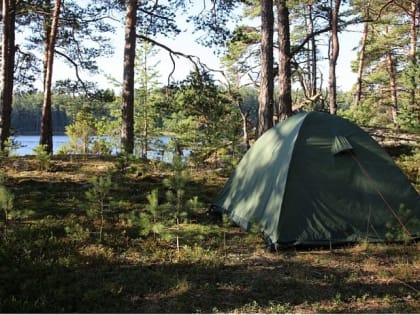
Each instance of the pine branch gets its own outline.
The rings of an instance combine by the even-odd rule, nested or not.
[[[304,48],[308,41],[312,39],[314,37],[327,32],[331,31],[331,26],[328,26],[324,28],[313,32],[312,33],[307,35],[305,39],[297,46],[296,46],[292,49],[291,54],[293,56],[297,54],[300,50]],[[372,22],[375,20],[371,19],[363,19],[357,18],[344,23],[341,23],[338,27],[340,30],[350,25],[351,25],[368,22]]]
[[[194,66],[199,73],[199,68],[204,68],[212,71],[216,71],[207,66],[206,64],[201,61],[200,57],[194,55],[186,54],[182,52],[173,50],[168,46],[157,41],[153,39],[141,34],[137,34],[136,37],[159,47],[167,51],[168,52],[173,66],[171,71],[169,75],[168,76],[168,86],[169,84],[171,79],[173,79],[173,75],[175,71],[176,67],[176,63],[174,57],[175,56],[182,57],[190,61]]]
[[[88,96],[89,93],[88,89],[85,83],[81,78],[79,74],[79,67],[77,63],[75,61],[65,54],[57,50],[54,51],[54,52],[63,57],[68,61],[74,66],[75,72],[78,82],[82,85],[83,89]]]

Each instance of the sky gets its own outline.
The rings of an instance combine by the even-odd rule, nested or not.
[[[357,47],[361,34],[356,31],[346,31],[339,34],[340,46],[340,52],[336,72],[338,89],[349,92],[356,81],[356,74],[351,71],[350,65],[351,61],[356,59],[357,51],[353,49]],[[117,89],[105,76],[110,76],[118,82],[122,82],[123,67],[124,30],[122,26],[116,29],[116,33],[112,37],[112,42],[115,48],[115,54],[110,58],[99,58],[98,65],[102,72],[102,74],[93,76],[88,74],[81,76],[87,79],[97,81],[100,88],[113,88],[118,93]],[[186,24],[181,21],[181,27],[184,26],[185,32],[177,36],[176,39],[159,38],[162,42],[173,50],[192,55],[199,56],[201,61],[205,64],[214,69],[220,69],[220,65],[219,60],[211,48],[204,47],[194,41],[197,36],[186,29]],[[160,51],[151,63],[158,62],[158,70],[160,74],[160,81],[162,85],[168,83],[168,77],[173,67],[168,53],[160,48]],[[176,68],[173,77],[176,80],[181,80],[185,78],[193,68],[192,63],[181,57],[175,57],[176,63]],[[53,80],[65,79],[73,74],[63,63],[60,63],[57,57],[53,74]],[[328,75],[328,61],[320,63],[320,69],[323,74],[323,88],[327,87]]]

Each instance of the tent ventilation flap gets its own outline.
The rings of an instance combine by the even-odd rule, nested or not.
[[[333,155],[336,155],[340,153],[345,153],[353,150],[353,147],[345,136],[335,136],[335,137],[332,144],[331,151]]]

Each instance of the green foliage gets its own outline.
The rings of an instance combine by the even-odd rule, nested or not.
[[[110,192],[112,188],[112,180],[111,173],[105,176],[95,177],[90,181],[92,187],[85,193],[87,198],[90,203],[90,207],[86,211],[87,216],[95,220],[99,218],[100,221],[99,226],[99,241],[101,242],[102,240],[104,224],[105,224],[105,217],[106,213],[110,211],[108,208],[109,206]]]
[[[193,116],[189,116],[183,111],[179,111],[177,112],[173,112],[165,121],[165,129],[171,131],[175,135],[169,143],[168,146],[169,149],[175,149],[176,145],[193,149],[196,147],[196,141],[194,140],[198,138],[198,124],[196,120]]]
[[[8,230],[10,215],[11,217],[11,212],[13,209],[13,205],[14,195],[8,190],[4,184],[4,180],[2,179],[0,183],[0,208],[3,212],[4,218],[2,223],[3,227],[3,236],[6,240],[7,238]]]
[[[69,138],[69,144],[67,148],[62,148],[68,153],[81,154],[85,154],[89,153],[89,149],[90,139],[95,135],[94,120],[93,115],[86,111],[81,111],[77,113],[73,123],[70,125],[66,126],[66,133]]]
[[[398,123],[402,130],[405,130],[413,132],[420,133],[420,122],[418,112],[418,108],[412,107],[409,103],[405,102],[403,102],[400,107],[399,109],[398,118]]]
[[[259,224],[255,217],[250,223],[250,229],[249,229],[247,237],[251,239],[256,239],[254,238],[259,237],[263,236],[264,237],[263,233],[263,229],[260,223]]]
[[[173,165],[174,175],[165,179],[163,182],[164,185],[167,189],[166,194],[167,206],[172,212],[172,217],[174,217],[177,223],[180,223],[188,220],[188,211],[185,205],[185,201],[184,199],[186,186],[188,179],[188,175],[186,172],[186,168],[185,164],[182,160],[182,157],[176,154],[175,153],[173,161]]]
[[[139,214],[139,224],[138,226],[139,230],[139,234],[144,237],[146,237],[150,235],[153,235],[154,240],[158,237],[161,239],[165,240],[169,240],[172,238],[172,234],[169,231],[167,227],[163,222],[153,222],[153,219],[151,215],[147,213],[143,212]]]
[[[338,115],[351,121],[360,126],[370,126],[374,127],[378,126],[385,127],[391,127],[393,126],[388,114],[388,111],[383,108],[380,110],[369,101],[376,101],[374,100],[370,100],[367,98],[362,102],[359,107],[352,106],[344,110],[338,109]]]
[[[166,225],[169,221],[164,216],[166,215],[160,213],[161,207],[159,206],[158,189],[155,189],[147,195],[148,204],[146,206],[147,213],[143,211],[140,215],[140,234],[143,236],[147,236],[152,233],[154,238],[158,236],[164,240],[168,240],[171,238],[171,234],[168,229]]]
[[[165,128],[173,134],[177,141],[178,146],[192,150],[197,163],[198,160],[204,161],[214,152],[215,148],[219,147],[226,138],[230,138],[233,133],[238,131],[238,124],[240,124],[237,106],[233,104],[226,92],[216,85],[214,80],[208,72],[200,71],[190,72],[190,75],[174,89],[169,114],[165,120]]]
[[[402,155],[398,158],[396,160],[397,165],[402,169],[407,176],[409,180],[413,183],[415,189],[419,192],[420,192],[420,173],[419,169],[420,153],[420,148],[418,147],[409,152],[411,153],[409,154],[404,154]]]
[[[158,219],[159,211],[159,204],[158,193],[158,189],[154,189],[152,192],[147,195],[148,204],[146,206],[146,210],[148,210],[151,215],[153,219],[153,222],[157,222],[159,218]]]
[[[239,146],[232,145],[232,147],[231,151],[226,148],[222,148],[217,151],[217,154],[219,159],[222,164],[224,175],[225,173],[228,177],[233,172],[240,161],[243,155],[243,153],[241,152],[237,152],[233,151]]]
[[[91,149],[92,153],[102,155],[107,155],[111,154],[113,149],[118,148],[120,144],[120,133],[119,135],[120,127],[120,118],[113,116],[120,114],[112,110],[111,113],[112,117],[105,117],[101,119],[97,119],[95,122],[96,137],[92,141]]]
[[[5,215],[6,219],[8,217],[7,213],[11,210],[13,209],[13,201],[14,197],[12,193],[2,184],[1,183],[0,190],[0,208],[5,211]]]
[[[46,150],[46,145],[37,145],[33,150],[35,157],[38,162],[39,168],[41,170],[48,170],[50,165],[51,156]]]
[[[362,107],[354,108],[356,107],[351,107],[345,110],[339,109],[337,113],[338,113],[338,115],[351,121],[358,125],[362,126],[366,126],[370,125],[370,123],[372,116],[372,107]]]
[[[4,145],[4,149],[2,150],[0,150],[0,165],[2,165],[2,162],[8,157],[14,155],[16,149],[18,149],[20,145],[20,143],[19,143],[12,138],[8,138],[5,142]]]
[[[412,63],[416,56],[411,55],[413,42],[413,35],[410,31],[413,21],[409,15],[413,15],[409,7],[391,5],[385,9],[375,22],[369,23],[363,63],[362,86],[362,94],[361,105],[364,113],[367,107],[372,114],[365,118],[371,125],[395,127],[405,130],[419,131],[418,110],[419,97],[418,88],[418,65]],[[357,4],[356,7],[361,9],[368,14],[376,15],[376,10],[383,4],[378,3],[372,4],[367,13],[365,4]],[[396,121],[392,113],[396,113]]]
[[[135,112],[135,123],[134,127],[136,136],[135,143],[135,149],[143,159],[147,158],[148,147],[151,140],[158,137],[160,129],[160,117],[159,106],[163,101],[164,95],[158,87],[159,83],[158,63],[150,63],[157,52],[155,48],[150,43],[142,42],[138,49],[136,63],[135,98],[134,110]]]
[[[167,217],[163,207],[159,206],[158,189],[155,189],[146,195],[148,203],[143,211],[134,210],[125,215],[120,216],[125,222],[125,224],[128,228],[135,229],[140,237],[146,238],[151,235],[156,239],[170,240],[172,236],[168,227],[172,225],[172,220]]]
[[[194,197],[188,200],[186,205],[190,212],[193,213],[197,213],[198,211],[202,206],[201,202],[199,201],[198,196],[194,196]]]
[[[90,232],[88,228],[82,227],[84,226],[78,223],[75,223],[75,224],[67,226],[64,227],[67,236],[71,241],[80,242],[84,242],[88,240],[90,235]]]
[[[131,166],[136,160],[135,156],[133,154],[129,154],[125,152],[123,152],[118,154],[115,160],[115,166],[118,172],[122,174],[125,174],[126,172],[135,170],[135,168]]]
[[[411,231],[415,231],[419,229],[420,225],[420,220],[414,216],[412,210],[406,208],[402,203],[396,214],[394,214],[398,216],[398,220],[394,220],[386,224],[387,231],[386,236],[387,240],[391,241],[395,241],[407,243],[412,240],[413,235],[411,235]]]

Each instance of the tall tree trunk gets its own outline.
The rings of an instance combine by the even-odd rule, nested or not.
[[[10,135],[11,117],[13,97],[14,76],[15,38],[15,22],[16,0],[2,0],[3,30],[2,53],[2,81],[0,117],[0,149],[4,151],[6,143]]]
[[[143,61],[144,65],[143,72],[144,70],[144,87],[143,108],[144,106],[143,119],[144,123],[143,130],[143,140],[142,157],[143,159],[147,159],[148,144],[148,122],[148,112],[149,108],[148,99],[149,92],[148,81],[148,56],[146,51],[144,51],[144,57]]]
[[[284,120],[292,114],[291,78],[291,61],[290,38],[289,11],[286,5],[286,0],[277,0],[278,22],[279,67],[279,107],[278,111],[279,115],[279,120]]]
[[[330,19],[331,29],[331,38],[330,40],[331,44],[329,64],[329,109],[331,114],[335,115],[337,111],[337,98],[336,75],[336,66],[339,53],[338,27],[338,20],[340,5],[341,0],[334,0],[334,4],[331,9],[331,15]]]
[[[273,68],[274,64],[273,49],[273,33],[274,23],[273,0],[261,0],[261,49],[260,53],[261,73],[261,77],[259,99],[257,138],[261,136],[264,132],[273,127],[274,95],[274,72]]]
[[[52,81],[54,58],[54,54],[56,39],[58,28],[58,23],[62,1],[63,0],[55,0],[55,5],[51,23],[50,33],[48,35],[48,44],[46,48],[44,66],[45,64],[44,87],[44,92],[42,109],[41,132],[40,140],[40,144],[45,146],[46,152],[52,154],[53,150],[53,135],[52,128],[51,97]]]
[[[44,47],[43,68],[43,91],[45,91],[46,87],[47,70],[48,50],[50,46],[50,42],[51,26],[52,21],[49,17],[51,13],[52,9],[51,6],[51,2],[48,0],[43,0],[42,5],[45,11],[44,14],[44,20],[43,29],[45,37],[44,42]]]
[[[137,0],[127,0],[126,5],[125,36],[124,59],[123,79],[122,102],[122,116],[121,139],[122,147],[125,153],[132,154],[134,147],[134,70],[135,64],[136,42],[137,4]]]
[[[250,149],[250,145],[248,133],[248,118],[249,114],[247,113],[240,112],[242,123],[243,141],[243,145],[246,150]]]
[[[310,95],[309,95],[311,98],[315,96],[317,92],[317,49],[315,36],[311,36],[311,38],[309,42],[308,40],[309,50],[311,54],[311,58],[308,58],[308,62],[310,62],[310,66],[308,70],[310,69],[310,80],[311,84],[310,89]],[[308,34],[311,35],[314,33],[314,26],[313,9],[313,5],[312,3],[307,5],[308,9],[308,19],[309,21]]]
[[[368,22],[364,22],[363,34],[362,35],[361,46],[359,55],[359,59],[357,77],[356,89],[355,93],[354,106],[358,107],[360,103],[362,94],[362,87],[363,89],[362,83],[364,67],[365,59],[365,54],[368,35],[369,29],[369,24]],[[369,19],[369,15],[370,5],[369,0],[365,6],[365,19]]]
[[[248,150],[250,147],[248,131],[248,123],[249,111],[245,111],[242,105],[242,102],[240,98],[236,97],[232,98],[237,105],[241,116],[242,125],[243,139],[243,145],[246,150]]]
[[[398,102],[397,91],[396,76],[394,63],[393,58],[390,52],[388,51],[386,55],[387,57],[387,70],[389,75],[389,79],[391,98],[391,111],[393,123],[395,128],[398,128]]]
[[[391,51],[390,47],[385,47],[386,51],[386,67],[389,77],[389,88],[391,99],[391,110],[392,120],[395,128],[398,128],[398,105],[397,86],[395,66],[394,60]],[[385,34],[388,34],[389,32],[388,26],[386,26],[385,29]]]
[[[420,10],[419,5],[420,7],[419,1],[413,0],[415,1],[411,1],[410,18],[411,18],[410,31],[410,43],[409,58],[412,68],[416,70],[417,63],[417,59],[416,55],[417,51],[417,34],[419,26],[420,18]],[[416,94],[418,83],[418,78],[415,71],[412,71],[412,75],[410,76],[409,99],[411,109],[414,111],[417,105],[416,102]]]

